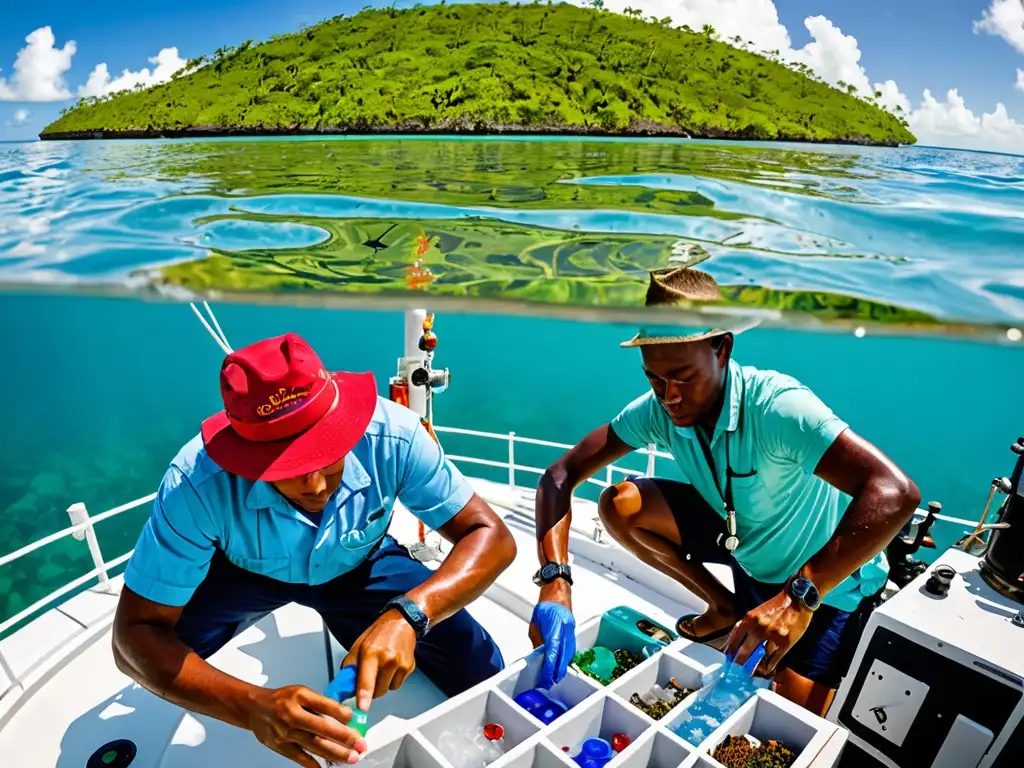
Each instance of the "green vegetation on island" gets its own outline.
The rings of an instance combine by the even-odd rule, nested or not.
[[[436,5],[405,10],[368,8],[351,17],[338,17],[258,45],[250,42],[192,61],[180,76],[161,86],[79,101],[41,133],[43,139],[277,133],[505,133],[629,134],[902,145],[916,141],[901,117],[816,79],[806,68],[744,50],[745,40],[719,41],[710,25],[699,31],[670,28],[668,19],[644,21],[633,8],[622,14],[564,4],[499,5]]]

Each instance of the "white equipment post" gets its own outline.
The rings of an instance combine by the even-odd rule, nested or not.
[[[413,384],[412,377],[413,372],[425,366],[427,358],[426,353],[419,348],[419,341],[423,334],[423,323],[427,314],[426,309],[413,309],[405,311],[404,354],[400,367],[408,388],[409,408],[415,412],[422,418],[427,418],[428,414],[427,408],[429,383],[418,386]]]

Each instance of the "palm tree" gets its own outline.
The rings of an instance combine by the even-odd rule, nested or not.
[[[715,28],[709,24],[705,24],[702,29],[702,33],[709,39],[713,39],[717,34]]]

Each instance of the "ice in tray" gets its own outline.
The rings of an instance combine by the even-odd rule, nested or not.
[[[752,678],[753,673],[764,654],[765,647],[762,643],[742,666],[727,659],[711,683],[700,690],[695,698],[672,725],[672,730],[691,745],[698,746],[708,738],[757,691],[757,686]]]

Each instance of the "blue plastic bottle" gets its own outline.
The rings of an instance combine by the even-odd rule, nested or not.
[[[356,679],[356,668],[353,664],[342,668],[326,689],[324,695],[343,704],[355,695]],[[368,729],[368,716],[366,712],[357,708],[352,701],[350,708],[353,714],[347,725],[365,737]]]
[[[572,760],[584,768],[602,768],[616,755],[609,741],[599,738],[588,738],[582,743],[580,752]]]
[[[567,711],[568,707],[556,699],[548,695],[541,689],[534,688],[524,691],[513,699],[521,707],[546,725],[552,722]]]
[[[742,666],[736,664],[731,655],[727,655],[725,661],[714,680],[699,691],[696,699],[686,710],[671,730],[693,746],[698,746],[733,713],[756,692],[756,686],[751,676],[765,654],[765,643],[761,643]]]

